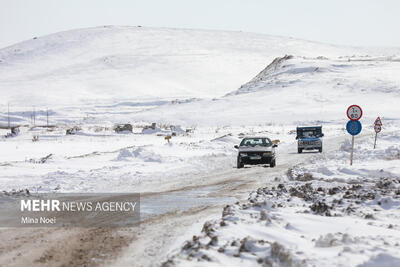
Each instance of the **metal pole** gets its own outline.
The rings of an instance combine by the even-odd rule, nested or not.
[[[377,132],[376,132],[374,144],[374,150],[376,148],[377,134]]]
[[[48,107],[47,110],[47,129],[49,126],[49,118]]]
[[[10,129],[10,115],[9,102],[8,105],[8,129]]]
[[[354,164],[353,163],[353,158],[354,144],[354,136],[352,136],[352,146],[350,160],[350,165]]]

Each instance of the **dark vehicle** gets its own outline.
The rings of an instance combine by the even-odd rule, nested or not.
[[[265,137],[247,137],[249,138],[244,138],[238,147],[236,144],[235,148],[239,150],[237,158],[237,168],[243,168],[245,164],[253,165],[260,164],[269,164],[272,168],[276,166],[275,148],[278,145],[273,143],[269,138]]]
[[[321,154],[322,150],[322,139],[321,139],[324,135],[322,132],[322,126],[313,126],[311,127],[297,127],[297,134],[296,138],[298,141],[298,153],[302,153],[304,149],[305,150],[318,150]]]

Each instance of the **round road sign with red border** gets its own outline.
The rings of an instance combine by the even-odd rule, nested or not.
[[[363,113],[363,112],[360,106],[356,105],[352,105],[350,106],[349,106],[346,113],[349,119],[353,121],[357,121],[362,117]]]
[[[377,133],[381,132],[381,126],[377,125],[375,125],[374,128],[375,132]]]

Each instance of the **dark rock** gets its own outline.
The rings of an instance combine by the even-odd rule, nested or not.
[[[81,131],[81,128],[77,126],[75,126],[71,128],[66,130],[66,135],[75,135],[77,132]]]

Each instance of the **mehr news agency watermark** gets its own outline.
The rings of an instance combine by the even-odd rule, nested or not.
[[[140,194],[136,193],[88,193],[77,194],[54,193],[50,194],[38,194],[26,196],[0,196],[0,227],[128,227],[137,226],[140,221]]]

